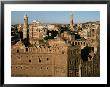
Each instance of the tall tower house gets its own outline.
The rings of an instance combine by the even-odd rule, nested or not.
[[[27,38],[28,32],[28,19],[27,15],[24,16],[24,20],[23,31],[23,39]]]
[[[70,17],[70,31],[74,31],[74,26],[73,28],[74,24],[73,19],[73,13]]]

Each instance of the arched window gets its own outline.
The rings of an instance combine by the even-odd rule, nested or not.
[[[78,45],[80,45],[80,42],[78,42]]]
[[[82,41],[81,44],[82,46]]]
[[[75,42],[75,45],[77,45],[77,42]]]
[[[83,43],[84,45],[85,47],[85,42]]]

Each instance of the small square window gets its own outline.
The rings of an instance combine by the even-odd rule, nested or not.
[[[64,51],[62,51],[62,54],[64,54]]]
[[[19,53],[19,50],[17,48],[17,53]]]
[[[31,62],[31,60],[28,61]]]
[[[39,57],[39,62],[41,62],[41,59]]]
[[[26,48],[26,51],[28,51],[28,48]]]
[[[49,59],[50,58],[47,58],[47,62]]]

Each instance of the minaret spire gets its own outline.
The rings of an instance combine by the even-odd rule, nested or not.
[[[74,26],[73,17],[73,12],[70,17],[70,31],[74,31],[74,27],[72,26]]]
[[[28,19],[27,14],[25,14],[24,19],[23,32],[23,39],[27,38],[28,32]]]

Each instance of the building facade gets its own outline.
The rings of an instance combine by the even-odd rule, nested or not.
[[[15,46],[12,47],[11,62],[12,63],[11,66],[12,76],[39,76],[37,77],[41,76],[45,77],[46,76],[51,76],[58,77],[56,76],[63,77],[61,76],[66,77],[72,75],[73,76],[78,76],[74,73],[77,71],[72,70],[71,66],[72,67],[74,65],[74,60],[78,62],[75,63],[80,62],[77,59],[77,58],[80,59],[80,47],[73,47],[64,45],[48,47],[49,46],[33,47],[28,47],[28,48],[23,45],[22,42],[18,42]],[[72,72],[70,75],[70,71],[72,71]],[[75,52],[76,54],[73,53]],[[71,62],[72,61],[73,61],[72,63]],[[70,65],[72,64],[72,66]]]
[[[39,44],[39,40],[43,40],[44,36],[45,36],[47,31],[45,27],[39,22],[35,20],[31,23],[33,24],[30,24],[29,29],[29,40],[30,44]]]

